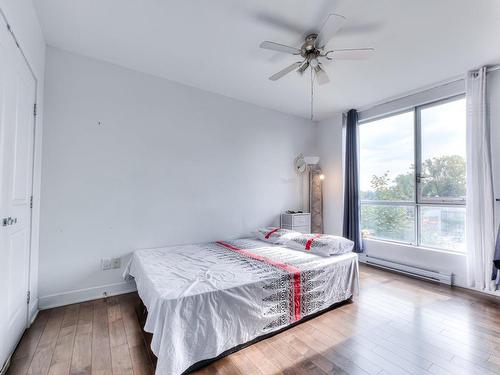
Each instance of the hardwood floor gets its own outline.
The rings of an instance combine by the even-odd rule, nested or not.
[[[361,293],[354,303],[345,305],[222,359],[196,372],[197,375],[286,374],[500,374],[500,305],[499,298],[480,295],[460,289],[433,284],[361,265]],[[139,300],[137,294],[133,293],[49,310],[42,311],[22,339],[14,355],[8,374],[153,374],[154,366],[148,352],[135,310]]]

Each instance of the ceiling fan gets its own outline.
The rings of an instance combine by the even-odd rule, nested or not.
[[[326,50],[327,45],[338,31],[342,28],[346,20],[344,16],[338,14],[332,13],[327,18],[317,33],[311,33],[306,36],[303,44],[297,48],[270,41],[265,41],[260,44],[260,48],[281,52],[301,57],[302,59],[290,65],[269,77],[270,81],[276,81],[295,70],[302,74],[309,68],[311,69],[311,78],[314,74],[319,85],[323,85],[329,83],[330,79],[324,67],[325,61],[338,60],[362,60],[368,58],[376,51],[372,48],[341,49],[335,50]]]

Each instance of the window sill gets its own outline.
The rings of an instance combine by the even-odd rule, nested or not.
[[[466,252],[460,252],[451,250],[432,248],[431,247],[419,246],[413,244],[387,240],[371,238],[364,238],[362,242],[373,242],[383,244],[388,244],[392,246],[400,246],[414,249],[418,251],[430,251],[436,253],[466,257]]]

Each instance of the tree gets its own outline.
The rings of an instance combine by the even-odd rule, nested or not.
[[[367,205],[362,205],[361,210],[361,229],[369,231],[371,235],[381,238],[385,238],[404,241],[408,236],[409,225],[412,221],[411,215],[413,211],[407,207],[401,206]],[[364,197],[371,196],[367,199],[382,201],[409,200],[412,196],[413,187],[411,183],[412,172],[397,176],[394,180],[394,185],[390,185],[389,170],[381,176],[372,176],[371,183],[372,191],[360,194]]]
[[[466,190],[466,170],[464,157],[456,155],[450,155],[425,160],[422,164],[422,173],[423,177],[421,185],[423,197],[429,198],[438,197],[464,197]],[[414,211],[412,206],[376,205],[363,204],[361,208],[361,228],[372,236],[410,242],[414,237]],[[371,189],[367,191],[360,191],[361,200],[390,201],[414,201],[415,183],[415,166],[410,165],[408,172],[398,175],[391,181],[388,170],[381,176],[373,175],[371,179]]]
[[[456,154],[451,156],[445,156],[437,158],[427,159],[422,166],[423,177],[422,188],[422,193],[423,197],[431,198],[436,197],[465,197],[466,191],[466,167],[464,158]]]

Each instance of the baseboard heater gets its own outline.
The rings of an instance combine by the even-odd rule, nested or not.
[[[431,281],[433,281],[449,285],[453,285],[453,274],[449,273],[444,273],[435,271],[431,271],[416,267],[401,264],[367,256],[361,261],[370,265],[407,275]]]

